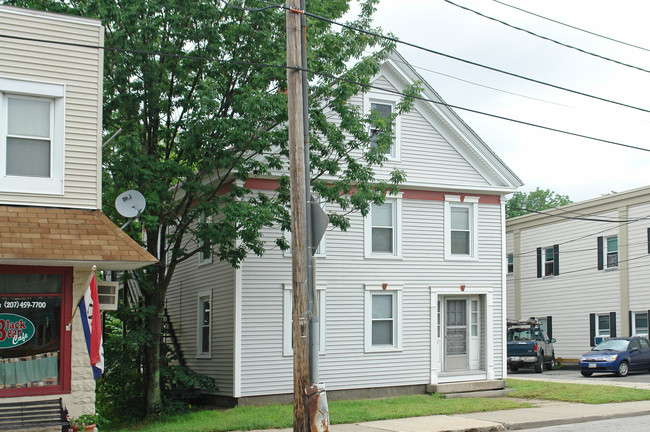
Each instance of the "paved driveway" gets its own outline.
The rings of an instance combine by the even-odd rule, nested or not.
[[[563,368],[550,371],[545,370],[542,374],[535,373],[533,369],[521,369],[515,373],[508,370],[507,378],[566,382],[586,384],[618,385],[628,387],[650,389],[650,375],[649,371],[631,372],[625,377],[617,377],[613,374],[601,373],[597,373],[589,377],[583,377],[576,368]]]

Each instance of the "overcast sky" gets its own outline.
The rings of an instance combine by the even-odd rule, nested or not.
[[[441,0],[382,0],[375,16],[375,24],[403,40],[440,52],[559,86],[644,109],[650,110],[650,74],[569,49],[487,19]],[[585,135],[650,149],[650,113],[595,100],[490,71],[402,45],[397,48],[439,94],[450,104]],[[538,187],[569,196],[575,202],[598,197],[612,191],[618,192],[650,184],[650,153],[557,133],[457,110],[460,115],[526,184],[519,190],[530,191]],[[635,48],[562,26],[504,5],[494,0],[452,0],[457,3],[508,23],[602,56],[650,70],[650,2],[646,0],[547,0],[541,1],[501,0],[509,5],[646,49]]]

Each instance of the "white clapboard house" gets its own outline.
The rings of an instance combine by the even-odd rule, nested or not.
[[[418,99],[413,110],[397,119],[395,142],[389,159],[379,173],[384,175],[396,167],[406,172],[407,178],[398,196],[390,196],[381,207],[373,206],[367,218],[353,213],[348,231],[328,230],[318,252],[316,281],[321,324],[320,339],[320,376],[331,398],[436,391],[445,383],[466,382],[500,388],[505,375],[504,348],[505,297],[505,195],[522,185],[520,180],[450,108]],[[270,247],[262,257],[248,256],[237,270],[216,259],[185,261],[177,270],[167,293],[168,311],[186,361],[192,369],[216,377],[219,388],[215,395],[233,399],[242,404],[275,399],[293,393],[291,329],[292,313],[291,254]],[[401,91],[408,85],[423,79],[396,53],[382,67],[372,84]],[[399,98],[384,92],[373,90],[353,101],[367,113],[372,108],[391,112]],[[278,185],[273,178],[250,178],[246,184],[253,190],[272,190]],[[377,229],[390,234],[390,246],[373,250],[372,235]],[[440,96],[424,82],[424,98],[440,102]],[[282,232],[278,229],[265,231],[270,246]]]
[[[509,262],[507,280],[507,318],[524,318],[535,317],[543,321],[549,334],[558,341],[554,344],[556,356],[565,362],[577,362],[581,355],[603,339],[617,336],[648,335],[648,317],[650,306],[650,210],[650,187],[646,186],[544,211],[543,214],[529,214],[507,220],[507,258]]]

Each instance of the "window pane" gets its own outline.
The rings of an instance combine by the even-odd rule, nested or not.
[[[552,248],[548,248],[546,249],[545,250],[545,259],[548,263],[548,261],[553,261],[554,257],[554,252]]]
[[[202,330],[201,352],[205,353],[209,352],[209,344],[210,340],[209,339],[210,331],[209,327],[204,327]]]
[[[648,325],[648,320],[647,313],[638,313],[636,314],[635,315],[635,327],[637,331],[642,329],[647,331]]]
[[[203,304],[203,325],[209,325],[210,321],[210,305],[209,301],[204,301]]]
[[[451,207],[451,229],[456,230],[469,230],[469,208]]]
[[[598,318],[598,324],[599,330],[607,330],[608,333],[609,331],[610,325],[609,316],[607,315],[599,315]]]
[[[43,177],[50,177],[50,141],[7,137],[6,154],[6,171],[7,175],[18,176]]]
[[[8,134],[25,136],[50,138],[50,102],[24,99],[8,98]]]
[[[617,237],[611,237],[607,239],[607,251],[610,252],[617,252],[618,248],[617,243]]]
[[[469,232],[465,231],[451,231],[451,254],[469,254]]]
[[[393,325],[392,321],[374,321],[372,324],[372,345],[393,345]]]
[[[392,305],[393,295],[372,295],[372,315],[373,319],[392,318],[393,314]]]
[[[393,223],[392,218],[393,214],[392,207],[392,203],[385,203],[380,206],[373,204],[372,207],[372,226],[392,227]]]
[[[10,297],[0,296],[0,320],[1,324],[0,337],[0,389],[58,385],[59,381],[60,337],[61,331],[61,297],[36,297],[32,296]]]
[[[393,232],[392,228],[372,228],[372,252],[386,252],[393,253]]]
[[[381,117],[386,118],[391,114],[392,110],[392,105],[389,104],[371,103],[371,109],[372,111],[376,111]]]
[[[61,293],[62,281],[61,274],[34,274],[0,274],[0,294],[26,294],[41,293],[45,294],[56,293]]]

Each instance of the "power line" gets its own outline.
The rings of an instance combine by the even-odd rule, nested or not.
[[[650,149],[631,145],[609,140],[593,137],[586,135],[541,125],[530,122],[515,119],[455,105],[452,105],[445,102],[434,100],[419,96],[406,94],[396,90],[384,88],[375,85],[362,83],[336,76],[327,73],[310,70],[308,68],[307,72],[316,75],[336,80],[345,82],[367,88],[383,91],[389,93],[424,101],[443,106],[485,116],[499,119],[555,132],[619,146],[643,151],[650,152]]]
[[[549,87],[586,97],[648,113],[650,113],[650,109],[642,108],[616,101],[582,92],[521,75],[461,58],[447,54],[412,43],[400,40],[393,37],[383,35],[336,21],[331,19],[307,12],[303,12],[306,16],[327,22],[351,30],[406,46],[430,53],[496,72]]]
[[[493,17],[489,16],[467,7],[460,5],[449,0],[443,0],[446,2],[461,9],[471,12],[482,17],[499,23],[516,30],[521,31],[536,37],[582,53],[623,66],[638,70],[643,72],[650,73],[650,70],[646,69],[604,56],[567,44],[520,27],[508,23]]]
[[[622,220],[592,218],[576,216],[569,216],[557,214],[553,214],[548,212],[540,211],[532,209],[509,206],[509,208],[522,211],[525,211],[529,213],[534,213],[543,215],[551,217],[554,217],[572,220],[576,220],[597,222],[618,223],[627,223],[634,222],[645,219],[647,218],[643,218]]]
[[[304,69],[305,72],[335,80],[352,84],[362,87],[379,90],[389,93],[420,100],[443,106],[447,108],[460,110],[481,115],[541,129],[604,143],[642,151],[650,152],[650,149],[590,136],[542,125],[498,115],[450,104],[444,102],[415,95],[409,95],[396,90],[384,88],[375,85],[367,84],[340,77],[335,76],[331,74],[308,69]],[[207,57],[185,54],[117,48],[58,41],[51,41],[40,39],[0,34],[0,39],[2,37],[19,40],[40,42],[70,46],[107,50],[116,52],[131,53],[147,55],[154,55],[165,57],[184,58],[242,65],[287,69],[303,70],[302,68],[289,66],[245,61],[231,59],[227,60],[211,57]]]
[[[650,52],[650,49],[619,40],[590,31],[549,18],[526,10],[506,3],[498,0],[492,0],[495,2],[503,5],[540,18],[575,30],[579,31],[601,38],[614,42],[635,48]]]
[[[529,96],[514,92],[513,92],[498,88],[489,86],[475,82],[467,80],[454,76],[420,66],[410,64],[413,68],[425,71],[446,77],[480,87],[496,91],[537,101],[560,106],[569,107],[568,105],[563,104]],[[395,60],[400,63],[407,64],[400,60]]]

